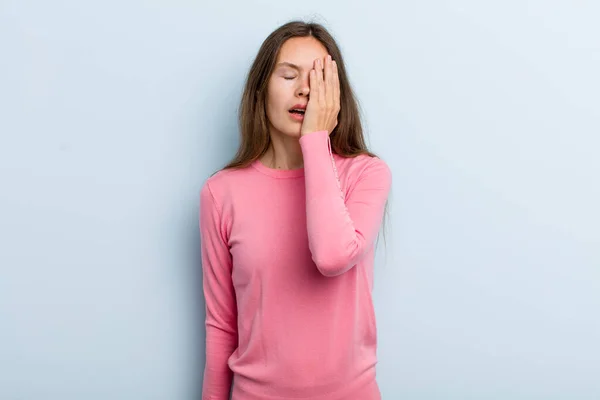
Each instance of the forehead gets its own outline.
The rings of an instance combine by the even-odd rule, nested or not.
[[[313,66],[313,61],[318,58],[324,59],[328,53],[323,44],[313,37],[297,37],[286,40],[281,48],[276,63],[286,62],[294,64],[304,69],[310,70]]]

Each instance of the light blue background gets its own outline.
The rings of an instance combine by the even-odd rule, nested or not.
[[[0,400],[171,400],[199,398],[204,360],[203,300],[199,273],[198,192],[205,178],[231,158],[237,146],[236,111],[246,72],[262,41],[276,26],[295,18],[313,18],[330,28],[342,47],[350,76],[365,114],[366,129],[372,149],[390,164],[394,177],[387,250],[382,243],[377,256],[375,298],[379,332],[378,380],[385,400],[550,399],[600,399],[600,41],[600,3],[593,1],[450,1],[376,2],[113,1],[96,2],[3,0],[0,7]]]

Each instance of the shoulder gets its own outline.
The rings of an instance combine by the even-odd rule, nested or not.
[[[337,155],[334,156],[341,173],[347,176],[348,180],[353,181],[368,179],[381,179],[391,183],[392,173],[390,168],[386,161],[381,158],[375,156],[375,157],[366,154],[362,154],[355,157],[345,157]]]
[[[242,181],[246,179],[249,172],[250,165],[249,167],[238,169],[223,169],[214,173],[203,182],[200,192],[200,196],[202,200],[209,200],[217,204],[218,207],[227,201],[228,198],[232,196],[233,189]]]

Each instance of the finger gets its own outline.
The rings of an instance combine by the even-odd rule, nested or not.
[[[323,79],[323,67],[321,59],[320,58],[316,60],[317,65],[316,70],[317,85],[319,88],[319,92],[318,101],[322,104],[324,104],[325,100],[325,91]]]
[[[333,81],[333,66],[330,54],[326,57],[325,78],[325,92],[327,104],[331,107],[333,107],[335,103]]]
[[[316,69],[311,69],[309,73],[309,83],[310,89],[309,102],[314,99],[316,103],[317,100],[318,102],[319,90],[317,83],[316,70]]]
[[[333,82],[334,100],[339,110],[340,104],[340,90],[339,73],[337,64],[335,60],[332,61],[333,78]]]

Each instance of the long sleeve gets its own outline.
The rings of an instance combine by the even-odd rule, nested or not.
[[[228,359],[236,349],[238,341],[237,322],[237,308],[231,274],[232,266],[232,261],[223,230],[220,212],[207,181],[200,192],[200,215],[199,219],[201,242],[201,250],[203,281],[203,288],[206,306],[206,359],[202,395],[202,400],[228,400],[230,392],[233,374],[228,366]]]
[[[337,276],[351,269],[361,258],[374,242],[382,222],[385,206],[391,186],[391,172],[386,163],[376,157],[371,160],[351,187],[346,200],[341,189],[334,160],[332,156],[330,139],[327,131],[317,131],[299,138],[304,160],[306,199],[306,211],[309,246],[313,260],[324,276]]]

